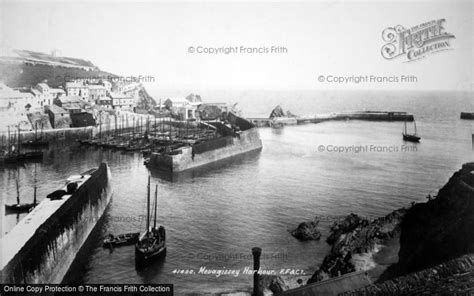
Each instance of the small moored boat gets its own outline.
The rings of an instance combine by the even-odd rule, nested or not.
[[[404,131],[402,132],[403,138],[404,141],[417,142],[419,142],[421,138],[417,134],[416,122],[414,122],[414,134],[408,134],[407,130],[407,126],[405,121],[404,126]]]
[[[140,232],[135,232],[137,233],[128,233],[122,234],[115,236],[111,234],[110,234],[104,239],[103,243],[103,247],[111,247],[129,245],[134,244],[138,241],[139,233]]]

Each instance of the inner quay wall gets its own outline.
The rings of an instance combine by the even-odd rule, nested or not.
[[[131,131],[134,127],[138,129],[137,125],[141,125],[144,132],[148,120],[151,126],[155,121],[155,117],[150,115],[145,115],[127,112],[127,114],[122,114],[116,117],[114,116],[104,116],[96,126],[79,127],[52,129],[48,129],[33,131],[20,131],[21,138],[21,142],[33,140],[37,137],[43,136],[43,139],[50,140],[51,142],[62,141],[72,141],[78,139],[85,139],[95,137],[102,133],[104,134],[115,131],[117,125],[117,130]],[[0,146],[5,146],[8,133],[4,127],[0,133]],[[19,133],[13,126],[10,129],[10,136],[13,137]],[[157,123],[170,121],[170,118],[156,118]]]

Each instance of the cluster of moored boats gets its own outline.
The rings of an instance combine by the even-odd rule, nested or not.
[[[143,126],[138,126],[131,129],[122,129],[114,130],[103,133],[99,130],[99,134],[95,137],[88,139],[78,139],[77,142],[84,146],[100,148],[126,152],[142,152],[145,159],[153,152],[163,153],[167,151],[173,151],[178,148],[186,145],[190,145],[216,137],[216,132],[215,127],[204,123],[198,124],[193,124],[188,122],[172,121],[170,120],[164,121],[157,123],[148,122]]]

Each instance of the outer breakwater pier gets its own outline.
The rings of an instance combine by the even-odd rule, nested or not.
[[[266,118],[248,118],[252,123],[259,127],[270,127],[274,124],[277,123],[281,125],[291,125],[313,123],[318,123],[326,121],[343,120],[354,120],[377,121],[414,121],[414,116],[406,112],[378,111],[354,111],[352,112],[345,112],[335,113],[319,114],[304,116],[278,116]]]

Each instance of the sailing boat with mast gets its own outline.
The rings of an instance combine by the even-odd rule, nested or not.
[[[146,263],[146,262],[159,256],[166,253],[166,239],[165,228],[160,225],[157,229],[157,194],[158,186],[156,185],[155,191],[154,206],[153,223],[153,227],[151,227],[150,195],[150,176],[148,177],[147,198],[147,211],[146,230],[140,234],[138,241],[135,246],[135,257],[137,262]]]
[[[407,129],[407,125],[405,120],[404,125],[404,131],[402,132],[403,138],[403,140],[413,142],[419,142],[421,138],[417,134],[417,129],[415,120],[414,122],[414,134],[408,134]]]
[[[5,205],[5,208],[6,214],[15,213],[22,213],[29,212],[38,204],[37,201],[37,196],[36,175],[36,165],[35,163],[34,190],[33,203],[21,203],[20,200],[19,179],[19,169],[18,171],[16,179],[16,187],[17,197],[16,195],[17,203],[15,204]]]

